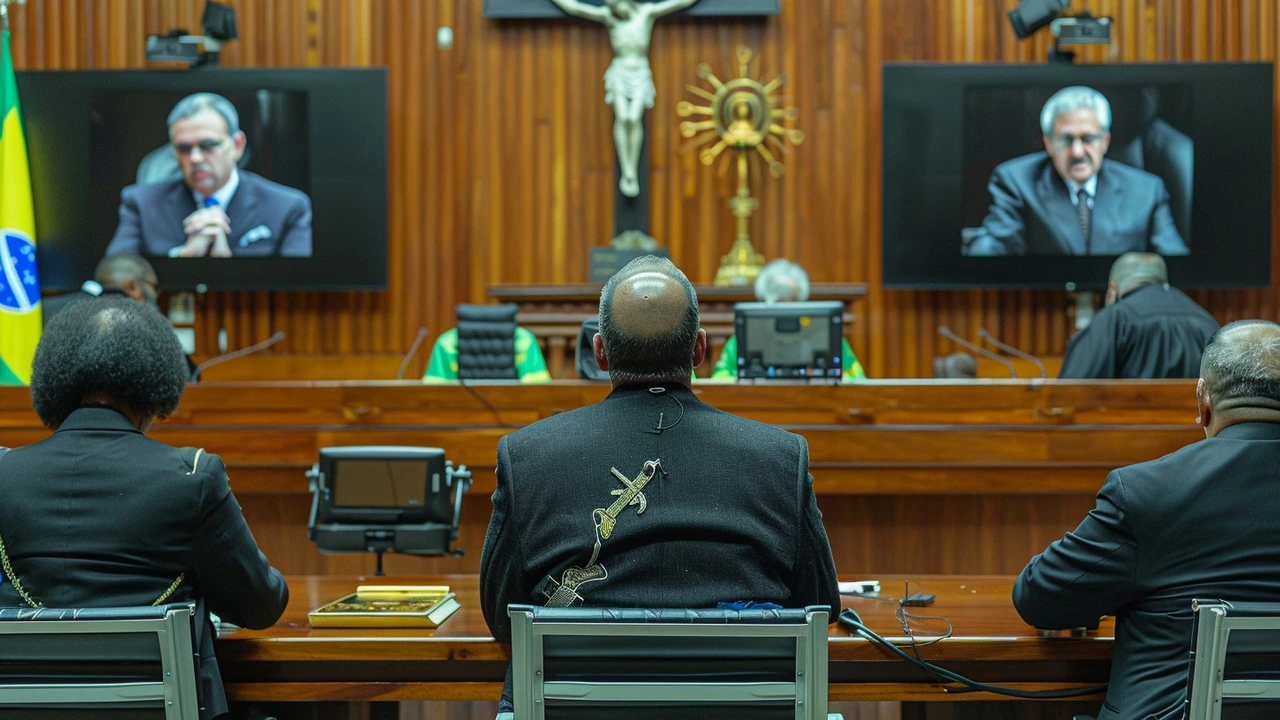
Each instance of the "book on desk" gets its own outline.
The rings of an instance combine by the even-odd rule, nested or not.
[[[461,607],[449,586],[432,585],[380,586],[357,586],[356,592],[324,605],[308,614],[310,626],[320,628],[367,628],[372,627],[395,628],[409,627],[418,628],[436,628]]]

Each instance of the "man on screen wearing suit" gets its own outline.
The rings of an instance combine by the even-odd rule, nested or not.
[[[607,283],[601,293],[600,332],[593,339],[595,359],[610,375],[613,391],[601,402],[536,422],[501,439],[497,451],[497,485],[480,567],[481,604],[489,628],[500,642],[512,640],[507,605],[712,608],[719,602],[758,601],[793,607],[828,604],[836,612],[840,603],[831,550],[814,495],[805,439],[783,430],[723,412],[701,402],[690,388],[690,375],[706,354],[706,332],[700,328],[696,295],[687,278],[669,260],[648,256],[633,260]]]
[[[1204,352],[1195,397],[1206,438],[1159,459],[1112,471],[1097,496],[1096,506],[1077,527],[1030,561],[1013,587],[1013,603],[1024,621],[1039,628],[1062,629],[1092,625],[1103,615],[1115,615],[1115,639],[1109,687],[1098,720],[1181,719],[1187,682],[1193,599],[1222,599],[1234,602],[1280,602],[1280,516],[1273,507],[1280,483],[1280,326],[1266,321],[1239,321],[1220,329]]]
[[[168,117],[169,138],[183,177],[179,179],[127,186],[122,192],[119,224],[105,254],[128,253],[174,257],[216,257],[265,256],[308,257],[312,256],[311,208],[308,196],[236,166],[245,149],[246,135],[240,130],[238,113],[228,100],[213,93],[197,93],[181,100]]]
[[[1189,255],[1188,246],[1177,230],[1169,206],[1169,194],[1159,176],[1104,158],[1110,142],[1111,108],[1105,97],[1093,88],[1074,86],[1057,91],[1045,104],[1040,118],[1045,154],[1039,152],[1009,160],[996,167],[987,186],[992,198],[988,214],[972,239],[962,248],[965,256],[1032,255],[1092,255],[1115,256],[1130,251],[1156,252],[1164,256]]]

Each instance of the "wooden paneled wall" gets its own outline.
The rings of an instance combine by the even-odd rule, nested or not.
[[[581,22],[493,22],[481,17],[481,0],[237,0],[241,38],[224,50],[224,63],[234,67],[387,65],[390,85],[390,287],[386,293],[213,293],[198,300],[198,355],[213,354],[221,327],[235,349],[284,329],[290,336],[261,367],[294,378],[389,377],[420,325],[436,333],[452,324],[452,306],[459,302],[484,302],[490,283],[584,283],[588,248],[606,243],[612,234],[613,169],[612,114],[603,103],[602,76],[611,56],[604,30]],[[807,140],[789,159],[786,178],[763,183],[753,233],[758,250],[802,262],[816,281],[869,283],[849,338],[871,377],[929,376],[932,356],[953,350],[933,332],[942,323],[971,338],[981,326],[1036,354],[1061,354],[1070,333],[1067,293],[1019,291],[887,291],[880,286],[880,68],[882,61],[1043,62],[1048,35],[1017,43],[1004,14],[1017,0],[784,0],[782,15],[764,20],[667,20],[655,32],[651,54],[659,97],[649,116],[651,231],[695,282],[709,282],[732,238],[731,173],[701,166],[678,135],[675,108],[700,61],[727,71],[735,46],[745,43],[759,51],[761,75],[788,74],[787,100],[798,108]],[[1083,62],[1270,60],[1276,58],[1280,16],[1274,0],[1092,0],[1092,12],[1116,17],[1115,43],[1081,52]],[[20,68],[143,68],[143,36],[177,27],[197,28],[203,0],[31,0],[12,11],[16,61]],[[1210,291],[1197,296],[1221,320],[1280,316],[1280,298],[1266,291]],[[452,48],[437,45],[437,28],[453,30]],[[1272,252],[1273,278],[1280,252]]]

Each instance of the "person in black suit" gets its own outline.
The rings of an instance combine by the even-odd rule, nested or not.
[[[1040,117],[1045,153],[1033,153],[1001,163],[993,173],[988,186],[992,199],[988,215],[963,247],[963,254],[974,256],[1045,254],[1080,255],[1118,255],[1130,251],[1153,251],[1165,256],[1189,255],[1188,246],[1176,228],[1169,206],[1169,194],[1162,180],[1156,175],[1104,158],[1110,143],[1111,109],[1104,95],[1088,87],[1073,86],[1058,91],[1046,103]]]
[[[154,419],[174,412],[188,377],[181,349],[166,320],[151,308],[126,298],[101,298],[69,305],[46,326],[34,358],[31,390],[34,409],[53,434],[39,443],[0,455],[0,536],[3,540],[5,578],[0,583],[0,607],[113,607],[196,600],[205,611],[196,626],[202,718],[217,717],[228,710],[213,650],[214,631],[207,613],[215,613],[225,621],[251,628],[267,628],[281,616],[289,599],[285,580],[258,548],[232,492],[223,460],[198,448],[172,448],[145,437]]]
[[[99,297],[124,296],[159,310],[157,295],[158,278],[151,264],[143,257],[129,252],[104,257],[96,266],[93,279],[82,284],[80,290],[41,299],[43,324],[47,326],[52,317],[72,303]]]
[[[668,260],[649,255],[632,261],[607,282],[600,297],[600,332],[592,340],[598,366],[609,372],[613,392],[601,402],[536,422],[501,439],[497,451],[497,487],[481,560],[480,588],[484,617],[497,640],[510,642],[509,603],[633,607],[715,607],[718,602],[759,601],[794,607],[840,604],[832,555],[808,472],[808,448],[802,436],[716,410],[700,401],[689,387],[692,371],[706,356],[706,332],[700,328],[697,299],[689,280]]]
[[[1215,319],[1189,297],[1169,284],[1165,260],[1158,255],[1147,253],[1127,253],[1116,260],[1111,269],[1104,308],[1069,342],[1058,378],[1112,379],[1193,378],[1199,372],[1203,350],[1219,327]]]
[[[1091,625],[1104,615],[1116,616],[1116,632],[1109,689],[1098,719],[1181,718],[1187,680],[1193,598],[1280,602],[1280,517],[1274,509],[1280,463],[1280,325],[1262,321],[1241,321],[1222,328],[1205,350],[1195,398],[1207,439],[1159,459],[1112,471],[1097,497],[1097,505],[1077,528],[1029,562],[1014,586],[1013,601],[1023,620],[1036,627],[1060,629]]]
[[[234,106],[223,97],[210,93],[199,93],[180,100],[168,117],[169,138],[183,176],[177,180],[127,186],[122,192],[118,226],[105,254],[132,253],[173,257],[215,257],[264,256],[311,257],[312,251],[310,199],[303,193],[236,167],[247,143]]]

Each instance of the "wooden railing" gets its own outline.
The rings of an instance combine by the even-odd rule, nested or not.
[[[858,386],[694,384],[702,400],[716,407],[800,433],[810,444],[811,470],[839,570],[849,572],[868,567],[907,573],[1016,573],[1030,556],[1080,522],[1110,469],[1159,457],[1204,437],[1194,422],[1194,384],[1189,381],[1100,382],[1051,381],[873,382]],[[388,557],[389,571],[407,573],[475,572],[487,522],[498,438],[521,426],[604,398],[608,385],[570,382],[538,386],[491,384],[427,386],[416,383],[203,383],[189,387],[174,417],[154,426],[148,435],[170,445],[203,447],[225,459],[235,490],[256,537],[276,565],[288,573],[360,573],[372,567],[363,556],[321,556],[305,538],[310,499],[304,472],[316,461],[319,447],[339,445],[416,445],[443,447],[452,461],[466,464],[475,472],[475,486],[464,507],[460,543],[469,553],[463,558]],[[0,446],[22,446],[48,436],[34,414],[25,388],[0,388]]]

